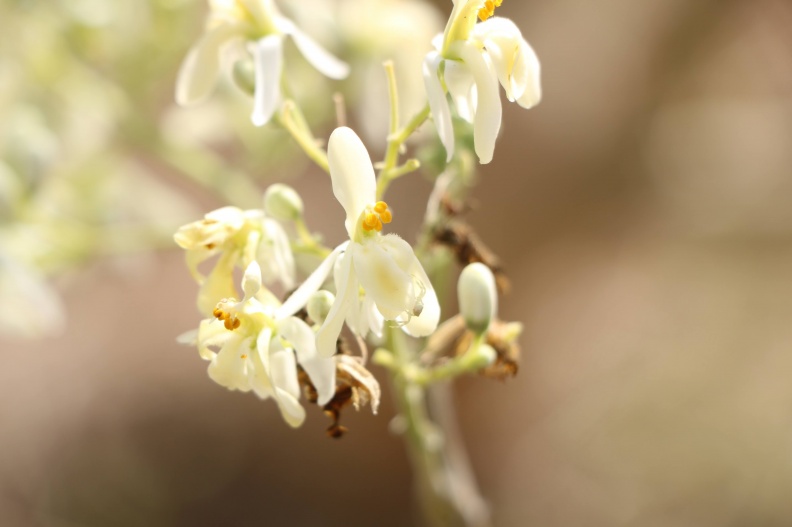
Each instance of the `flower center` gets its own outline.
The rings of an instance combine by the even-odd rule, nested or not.
[[[484,6],[478,12],[478,16],[481,21],[485,21],[489,18],[494,15],[495,8],[500,6],[504,0],[486,0]]]
[[[232,331],[240,327],[241,323],[240,319],[233,312],[233,307],[229,307],[228,303],[233,305],[233,301],[225,299],[219,302],[213,311],[213,315],[219,320],[223,321],[226,329]]]
[[[379,201],[372,207],[367,207],[363,217],[362,226],[365,232],[377,231],[378,232],[382,230],[384,224],[389,224],[392,220],[392,214],[387,205],[384,201]]]

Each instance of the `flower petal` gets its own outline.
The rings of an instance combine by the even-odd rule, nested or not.
[[[303,321],[295,317],[289,317],[278,322],[278,333],[293,345],[299,363],[307,373],[317,391],[319,405],[323,406],[329,402],[335,394],[336,380],[336,369],[334,357],[323,358],[318,356],[316,348],[315,335],[311,328]]]
[[[200,40],[189,51],[181,66],[176,83],[176,100],[179,105],[185,106],[197,103],[206,97],[213,89],[218,77],[220,68],[220,52],[222,47],[234,38],[240,36],[244,30],[239,24],[221,24],[206,32]]]
[[[328,146],[328,158],[334,195],[344,209],[347,215],[345,223],[350,238],[354,238],[357,221],[366,207],[376,201],[376,184],[374,171],[369,154],[361,140],[349,127],[339,127],[330,135]]]
[[[481,52],[472,42],[457,42],[454,47],[475,78],[477,91],[477,106],[474,124],[474,140],[476,152],[482,164],[488,164],[492,159],[496,141],[500,129],[502,116],[500,97],[498,90],[498,78],[488,57]]]
[[[258,262],[263,263],[262,274],[266,283],[272,283],[279,280],[288,291],[294,287],[296,272],[295,263],[288,236],[281,225],[275,220],[265,217],[262,221],[263,235],[258,248]]]
[[[254,47],[255,79],[254,108],[251,119],[255,126],[262,126],[267,124],[281,103],[281,77],[283,66],[283,35],[270,35],[259,40]]]
[[[234,267],[237,257],[237,253],[233,251],[227,251],[222,254],[215,266],[203,283],[199,290],[197,304],[201,313],[208,317],[211,315],[218,302],[224,299],[237,298],[237,291],[234,284],[234,277],[233,275]]]
[[[449,60],[445,62],[444,78],[446,85],[460,117],[468,122],[472,123],[474,119],[476,109],[475,82],[470,70],[461,63]]]
[[[415,337],[422,337],[432,334],[436,329],[438,325],[440,317],[440,307],[437,295],[426,273],[417,257],[410,263],[410,272],[413,277],[422,283],[425,288],[424,296],[420,299],[423,306],[419,316],[412,316],[409,321],[401,328],[409,335]]]
[[[349,65],[336,57],[330,53],[309,36],[298,28],[290,20],[282,19],[278,21],[278,26],[281,31],[291,36],[300,52],[309,63],[321,73],[326,76],[333,79],[344,79],[349,75],[350,69]]]
[[[298,288],[291,295],[276,312],[275,316],[279,319],[294,315],[294,314],[305,306],[312,295],[320,289],[333,269],[338,256],[347,248],[350,242],[345,242],[335,248],[331,253]]]
[[[527,42],[523,40],[520,45],[521,46],[520,55],[522,59],[522,64],[518,67],[526,69],[528,73],[525,87],[522,95],[517,98],[517,101],[520,106],[527,109],[537,105],[541,100],[542,95],[541,80],[541,66],[538,58],[534,50]]]
[[[239,390],[245,392],[250,391],[250,386],[247,373],[246,364],[247,360],[246,351],[251,343],[251,339],[243,339],[236,338],[228,341],[211,361],[207,371],[211,379],[218,384],[230,390]]]
[[[396,235],[387,235],[367,240],[362,244],[354,244],[356,249],[353,253],[355,272],[367,296],[371,297],[380,312],[386,320],[396,320],[402,313],[412,310],[415,298],[412,279],[408,271],[409,264],[415,257],[411,246]]]
[[[446,162],[450,162],[454,154],[454,136],[450,110],[445,92],[438,76],[439,67],[443,60],[439,53],[433,51],[427,54],[423,64],[423,75],[429,104],[432,116],[440,139],[446,150],[447,156]]]
[[[353,265],[353,255],[351,254],[358,245],[353,243],[349,247],[347,251],[342,258],[339,274],[340,280],[336,283],[337,295],[323,324],[316,335],[316,345],[319,356],[324,357],[330,357],[336,354],[338,336],[340,335],[348,310],[352,308],[357,298],[359,284],[355,275]]]

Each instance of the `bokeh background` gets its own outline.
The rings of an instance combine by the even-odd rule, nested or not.
[[[525,323],[521,372],[511,381],[465,378],[456,387],[462,428],[483,493],[499,526],[786,526],[792,524],[792,50],[792,4],[786,0],[558,0],[550,2],[510,0],[498,12],[515,20],[542,60],[545,100],[531,112],[505,105],[504,126],[493,164],[483,167],[469,220],[505,265],[514,285],[500,307],[503,318]],[[249,130],[248,101],[228,88],[199,109],[178,110],[170,103],[178,64],[200,31],[206,7],[200,0],[2,1],[0,7],[3,170],[16,172],[22,184],[5,184],[0,202],[4,249],[31,269],[32,283],[5,279],[2,313],[19,327],[52,330],[35,339],[7,333],[0,340],[0,524],[6,526],[414,526],[408,463],[400,439],[387,430],[393,411],[387,390],[381,415],[347,413],[350,434],[336,442],[324,436],[325,419],[316,407],[296,432],[283,424],[274,405],[213,385],[194,350],[176,345],[175,336],[196,325],[195,286],[167,237],[173,228],[228,200],[249,199],[271,179],[289,178],[307,202],[309,225],[323,229],[331,244],[342,239],[341,214],[326,177],[303,162],[288,164],[289,140],[273,130]],[[406,237],[417,228],[429,183],[417,177],[395,183],[390,201],[399,213],[394,228]],[[365,28],[372,20],[347,8],[344,21]],[[329,101],[307,97],[320,121]],[[60,297],[64,321],[50,311]],[[451,2],[435,2],[443,14]]]

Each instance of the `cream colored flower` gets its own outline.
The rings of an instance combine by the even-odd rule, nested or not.
[[[306,60],[324,75],[334,79],[346,78],[349,71],[348,66],[328,52],[302,31],[290,20],[280,14],[272,0],[210,0],[211,11],[205,34],[192,48],[183,62],[177,81],[176,98],[179,105],[188,105],[198,102],[211,92],[219,75],[221,64],[221,53],[230,52],[231,63],[248,54],[253,56],[255,76],[254,108],[251,118],[255,126],[262,126],[268,122],[281,104],[281,79],[283,71],[283,48],[286,37],[290,37]]]
[[[381,235],[381,230],[393,217],[385,202],[376,202],[376,185],[374,172],[368,152],[358,136],[349,128],[343,127],[335,130],[329,139],[328,154],[334,194],[346,211],[346,226],[350,240],[337,247],[333,252],[284,304],[281,314],[292,314],[308,302],[309,298],[322,284],[333,269],[337,294],[331,309],[317,335],[317,350],[322,357],[335,354],[337,340],[345,321],[362,337],[369,331],[380,333],[383,320],[393,321],[411,336],[426,336],[434,331],[439,321],[440,309],[437,297],[431,283],[409,244],[394,234]]]
[[[225,207],[208,213],[203,219],[181,227],[174,236],[175,243],[187,251],[186,258],[188,267],[192,275],[201,286],[198,297],[198,305],[201,312],[207,316],[221,298],[237,297],[233,274],[235,267],[247,268],[254,261],[259,263],[266,284],[281,283],[285,289],[292,289],[295,279],[295,264],[288,237],[282,226],[259,210],[244,211],[235,207]],[[203,276],[198,270],[199,263],[219,254],[218,261],[208,276]]]
[[[213,310],[213,318],[202,321],[195,340],[202,358],[209,361],[208,373],[211,379],[230,390],[252,391],[262,399],[273,398],[287,423],[295,427],[300,426],[305,419],[305,410],[299,402],[301,394],[297,364],[306,372],[318,394],[318,404],[325,406],[336,394],[336,359],[319,357],[316,350],[314,332],[305,322],[295,317],[277,317],[277,302],[259,296],[261,289],[261,277],[259,265],[254,261],[248,265],[242,281],[243,299],[238,302],[233,299],[222,299]]]
[[[424,79],[433,118],[449,162],[454,155],[454,136],[451,114],[446,94],[450,95],[459,116],[473,124],[475,149],[481,163],[486,164],[492,160],[496,140],[501,126],[502,113],[498,83],[505,89],[507,99],[529,109],[541,100],[540,66],[537,56],[514,23],[508,19],[491,16],[502,0],[456,0],[444,34],[434,39],[436,50],[429,53],[424,60]],[[485,21],[476,24],[477,16]]]

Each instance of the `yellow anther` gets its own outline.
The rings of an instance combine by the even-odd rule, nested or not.
[[[388,210],[388,205],[383,201],[379,201],[375,204],[374,209],[375,211],[380,214]]]
[[[224,320],[224,327],[228,330],[230,331],[239,328],[241,324],[241,321],[237,318],[236,317],[232,318],[229,317]]]
[[[487,0],[482,8],[479,10],[478,15],[481,20],[485,21],[489,18],[494,15],[495,8],[500,6],[503,0]]]
[[[243,354],[239,357],[242,359],[246,359],[249,357],[245,354]]]
[[[376,224],[374,227],[378,232],[382,230],[383,226],[383,225],[379,218],[377,218],[376,223]]]
[[[392,220],[392,214],[390,211],[386,210],[382,212],[381,212],[379,216],[381,222],[387,224],[391,222]]]
[[[369,226],[364,222],[362,225],[364,231],[369,232],[374,229],[372,228],[374,227]]]
[[[364,225],[372,228],[375,227],[378,221],[377,215],[373,213],[367,213],[365,217],[364,224]]]

